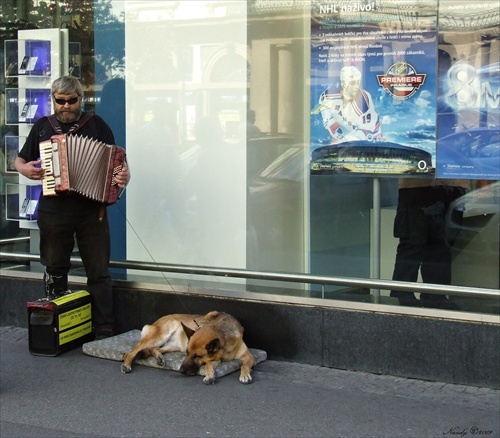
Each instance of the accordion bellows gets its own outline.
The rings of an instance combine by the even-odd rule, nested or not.
[[[72,191],[90,199],[107,204],[114,204],[119,198],[121,191],[116,182],[116,176],[122,169],[126,159],[125,149],[115,145],[110,145],[84,136],[60,134],[52,136],[51,139],[40,143],[40,155],[42,167],[45,171],[44,178],[42,182],[44,196],[58,196]]]

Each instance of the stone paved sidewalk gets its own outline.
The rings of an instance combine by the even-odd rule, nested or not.
[[[173,371],[136,366],[130,374],[120,373],[120,362],[86,356],[79,348],[55,357],[33,356],[28,352],[28,330],[14,327],[0,327],[0,438],[21,437],[445,437],[500,437],[500,391],[490,389],[414,380],[269,360],[260,363],[253,371],[254,382],[250,385],[239,384],[237,372],[218,379],[215,385],[203,385],[201,376],[187,377]]]

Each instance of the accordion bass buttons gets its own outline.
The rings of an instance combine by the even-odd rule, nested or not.
[[[120,173],[123,168],[123,165],[119,165],[113,168],[111,183],[112,186],[117,185],[116,176],[119,172]]]

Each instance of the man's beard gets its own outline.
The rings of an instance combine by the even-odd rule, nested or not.
[[[79,108],[74,110],[70,109],[66,109],[56,110],[55,113],[57,119],[62,123],[72,123],[78,121],[81,115],[81,109]]]

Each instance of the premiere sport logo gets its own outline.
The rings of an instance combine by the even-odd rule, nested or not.
[[[413,66],[404,61],[399,61],[390,66],[385,75],[377,75],[379,85],[383,87],[387,92],[397,99],[402,100],[406,99],[412,96],[424,82],[427,74],[418,74]]]

